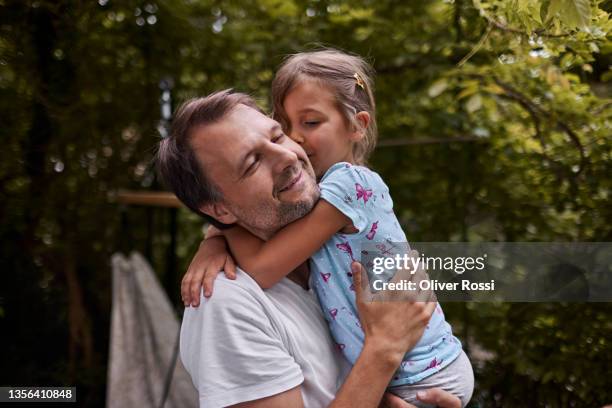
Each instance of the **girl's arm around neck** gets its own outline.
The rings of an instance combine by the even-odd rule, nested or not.
[[[315,205],[312,211],[301,218],[289,224],[276,233],[270,240],[264,241],[253,235],[241,227],[234,227],[223,231],[232,252],[240,267],[250,275],[262,288],[266,289],[271,287],[305,261],[336,233],[348,225],[352,225],[350,219],[326,201],[321,199]]]

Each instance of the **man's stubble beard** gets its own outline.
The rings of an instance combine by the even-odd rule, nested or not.
[[[302,169],[314,183],[310,188],[315,190],[305,199],[290,203],[282,202],[278,205],[275,205],[271,202],[262,202],[254,209],[245,211],[239,208],[234,208],[233,211],[240,221],[237,223],[255,235],[265,240],[269,239],[273,235],[280,229],[292,222],[304,216],[310,212],[318,200],[320,194],[312,168],[309,169],[307,164],[301,163]]]
[[[260,238],[267,240],[272,236],[280,229],[292,222],[304,216],[311,211],[318,198],[319,194],[317,192],[316,196],[309,200],[302,200],[292,203],[280,203],[280,205],[276,206],[269,202],[263,203],[252,211],[243,211],[239,209],[232,210],[237,216],[239,220],[238,224]]]

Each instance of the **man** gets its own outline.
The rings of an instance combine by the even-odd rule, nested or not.
[[[186,309],[181,330],[181,358],[199,392],[201,406],[212,407],[232,406],[249,407],[377,407],[388,383],[406,351],[413,347],[421,336],[435,305],[403,302],[366,302],[361,284],[361,270],[354,264],[359,314],[366,339],[360,357],[349,372],[328,331],[314,294],[308,288],[308,271],[306,267],[299,268],[272,288],[264,291],[245,273],[238,271],[235,281],[221,277],[217,280],[213,297],[201,300],[202,307]],[[176,114],[171,135],[160,143],[157,160],[160,173],[184,204],[221,229],[236,223],[263,239],[271,237],[278,229],[308,213],[318,199],[318,190],[313,170],[302,148],[284,135],[278,123],[262,113],[247,95],[223,91],[184,104]],[[432,398],[450,398],[435,391]],[[453,407],[455,400],[449,405],[438,399],[438,405]]]

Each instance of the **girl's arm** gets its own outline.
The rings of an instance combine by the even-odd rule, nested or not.
[[[337,232],[347,226],[352,225],[351,220],[336,208],[321,198],[311,212],[281,229],[269,241],[264,241],[253,235],[241,227],[235,227],[222,231],[227,240],[231,251],[239,266],[244,270],[264,289],[271,287],[305,261]]]

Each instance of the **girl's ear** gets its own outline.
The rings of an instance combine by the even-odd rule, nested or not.
[[[207,204],[200,206],[200,211],[210,216],[220,222],[226,224],[233,224],[238,221],[232,212],[222,203],[218,201],[218,203]]]
[[[355,141],[361,140],[365,136],[365,132],[370,122],[371,118],[370,114],[366,111],[359,111],[355,116],[358,126],[353,133],[352,139]]]

